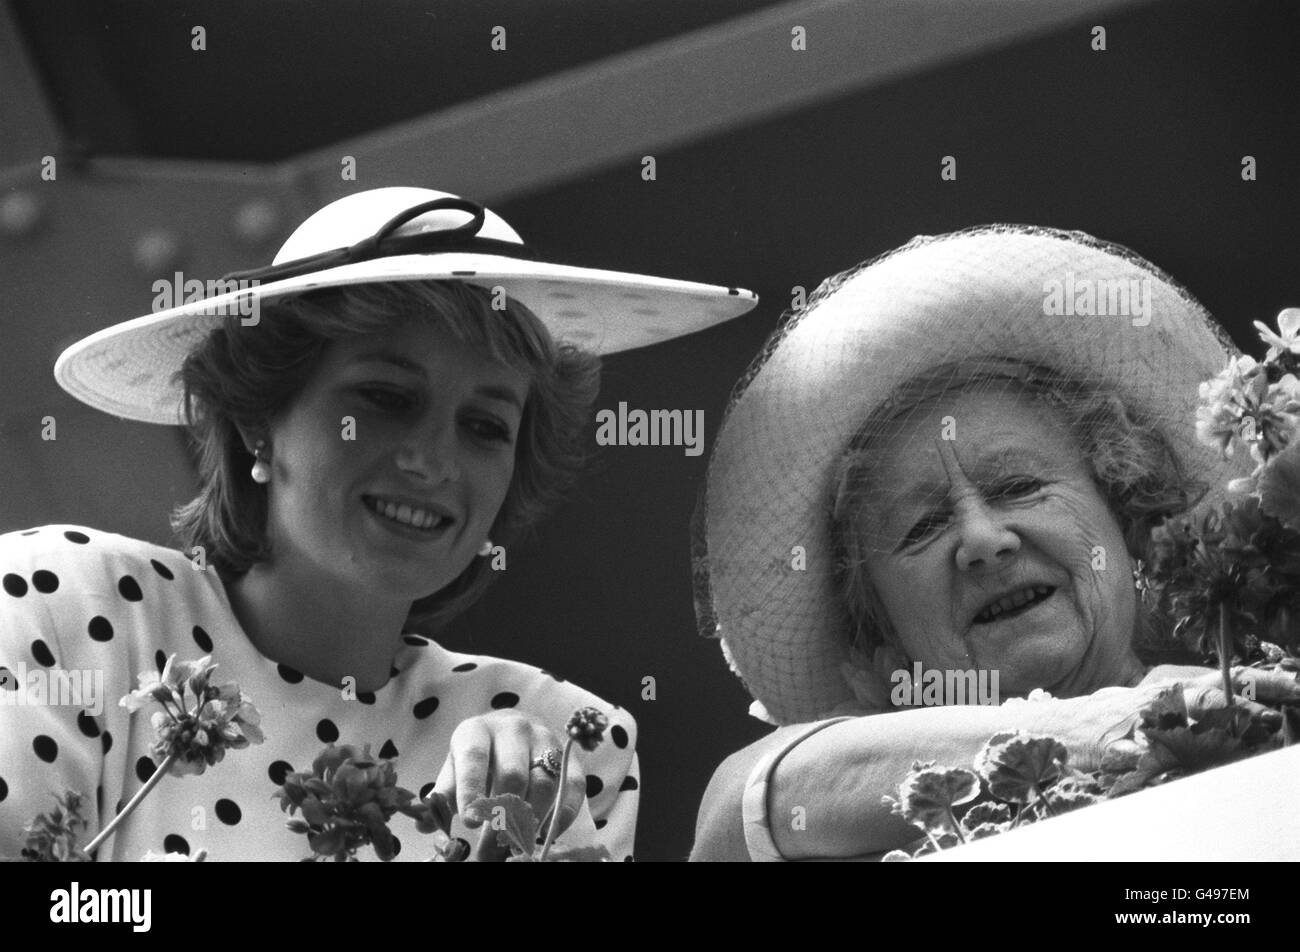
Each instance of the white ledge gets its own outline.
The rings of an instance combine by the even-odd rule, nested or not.
[[[948,862],[1027,861],[1279,861],[1300,859],[1300,745],[1255,757],[1100,804],[964,846],[922,858],[926,861]]]

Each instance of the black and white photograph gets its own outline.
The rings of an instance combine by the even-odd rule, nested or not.
[[[1050,862],[1087,885],[1071,915],[1083,936],[1203,928],[1229,942],[1283,912],[1268,863],[1300,860],[1300,8],[1267,0],[0,0],[0,858],[26,889],[18,928],[182,935],[185,881],[225,862],[908,862],[930,873],[872,877],[871,891],[924,913],[923,890],[957,882],[991,910]],[[968,862],[1010,864],[1004,884],[938,869]],[[150,864],[158,861],[205,865],[175,877]]]

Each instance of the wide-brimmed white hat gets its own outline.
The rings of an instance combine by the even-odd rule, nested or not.
[[[815,720],[856,698],[841,668],[850,655],[843,603],[835,588],[830,524],[834,467],[863,421],[905,383],[927,369],[982,357],[1016,360],[1107,388],[1165,436],[1183,471],[1212,488],[1202,505],[1221,500],[1226,482],[1250,470],[1244,453],[1229,461],[1196,440],[1198,384],[1221,371],[1235,350],[1199,304],[1167,275],[1129,250],[1078,233],[1017,226],[990,226],[937,237],[919,237],[900,249],[825,282],[802,310],[779,329],[737,387],[715,443],[695,530],[696,600],[703,634],[721,638],[724,654],[756,700],[754,715],[783,724]],[[1150,291],[1148,315],[1053,313],[1049,289],[1067,294],[1091,285],[1103,302],[1120,280]]]
[[[55,379],[68,393],[96,408],[129,419],[166,424],[182,424],[182,392],[172,379],[191,349],[230,314],[249,314],[255,304],[318,289],[364,283],[416,280],[459,280],[486,288],[497,287],[535,312],[556,338],[602,355],[659,343],[736,317],[754,308],[758,298],[750,291],[620,272],[575,267],[540,260],[503,219],[478,204],[444,192],[424,188],[392,187],[360,192],[330,203],[305,220],[284,243],[270,267],[226,275],[229,289],[106,328],[70,346],[55,362]]]

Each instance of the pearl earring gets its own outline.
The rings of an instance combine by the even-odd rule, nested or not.
[[[251,469],[251,477],[257,484],[265,484],[269,482],[271,477],[270,466],[265,454],[265,441],[259,440],[256,444],[253,451],[255,458],[255,462]]]
[[[478,551],[478,555],[482,557],[490,556],[494,547],[491,539],[486,539]]]

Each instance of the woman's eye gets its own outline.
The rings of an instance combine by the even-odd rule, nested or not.
[[[1030,495],[1039,491],[1044,485],[1042,481],[1031,477],[1017,477],[1000,485],[994,494],[996,498],[1015,498]]]
[[[903,539],[905,543],[914,543],[922,540],[946,524],[946,518],[938,514],[931,514],[924,517],[914,524]]]
[[[402,392],[385,388],[363,387],[358,390],[362,397],[379,409],[400,411],[410,408],[414,402],[410,396]]]
[[[513,436],[509,427],[497,420],[482,418],[476,418],[468,420],[466,424],[474,435],[484,440],[509,444],[513,441]]]

